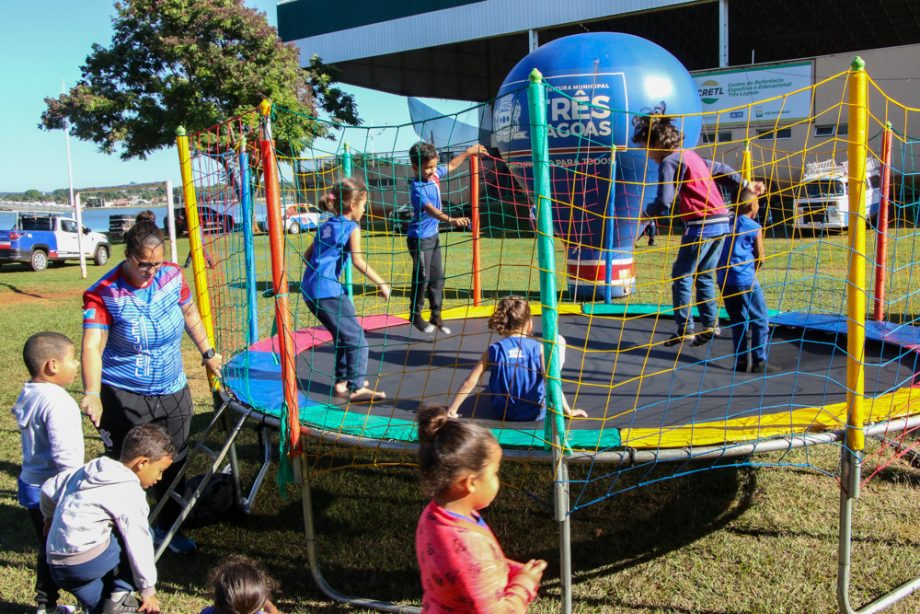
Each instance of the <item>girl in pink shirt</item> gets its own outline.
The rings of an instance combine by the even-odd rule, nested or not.
[[[493,534],[478,512],[493,501],[499,489],[498,473],[502,454],[499,444],[489,430],[473,423],[449,418],[445,406],[423,408],[418,416],[420,441],[419,462],[423,492],[432,498],[420,517],[416,533],[416,549],[424,592],[422,613],[524,613],[534,599],[547,563],[542,560],[530,560],[525,565],[506,558]]]

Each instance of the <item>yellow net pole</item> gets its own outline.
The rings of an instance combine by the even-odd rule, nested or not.
[[[742,156],[742,178],[749,182],[753,180],[753,168],[750,141],[746,141]]]
[[[862,451],[865,445],[864,424],[864,363],[866,308],[866,229],[865,218],[867,138],[868,89],[864,60],[858,57],[853,60],[847,79],[849,101],[848,120],[851,139],[848,146],[849,250],[847,301],[848,320],[847,343],[848,356],[847,371],[847,405],[848,409],[847,432],[847,445],[851,451]]]
[[[192,261],[196,300],[201,319],[211,346],[216,348],[213,320],[205,271],[205,262],[193,175],[188,137],[184,128],[180,126],[176,131],[176,142],[178,150],[189,242]],[[213,392],[219,389],[219,383],[216,377],[209,373],[209,381]]]

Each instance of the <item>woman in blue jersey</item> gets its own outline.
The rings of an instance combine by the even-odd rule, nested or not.
[[[460,407],[477,385],[488,366],[490,375],[488,387],[480,396],[488,398],[488,416],[481,413],[473,417],[512,421],[535,421],[544,419],[546,410],[545,395],[545,363],[542,343],[531,336],[533,329],[530,307],[525,299],[512,296],[500,301],[489,321],[488,327],[504,337],[488,347],[463,383],[448,411],[449,417],[458,417]],[[563,413],[566,417],[586,417],[587,413],[579,409],[572,410],[562,395]],[[565,339],[557,335],[556,346],[561,355],[560,363],[564,362]]]
[[[351,255],[353,266],[378,287],[385,299],[390,297],[390,286],[365,260],[361,242],[360,221],[364,215],[368,192],[363,183],[353,178],[344,178],[323,198],[322,207],[334,215],[317,227],[315,239],[303,256],[306,264],[301,287],[306,304],[331,335],[335,344],[335,368],[333,393],[336,397],[353,401],[382,400],[386,393],[369,388],[365,377],[367,368],[368,350],[363,329],[358,321],[354,305],[346,294],[339,279],[347,256]]]
[[[98,429],[108,456],[118,459],[124,437],[131,428],[140,424],[157,423],[166,429],[178,451],[173,464],[154,489],[158,497],[165,493],[184,460],[193,411],[191,395],[183,368],[181,341],[185,331],[202,355],[202,365],[216,375],[220,371],[221,357],[211,345],[181,269],[176,264],[164,261],[164,237],[151,211],[138,213],[135,225],[126,234],[125,260],[107,273],[84,293],[82,356],[83,396],[80,407]],[[169,528],[179,512],[178,505],[171,500],[157,519],[161,528]],[[195,550],[195,544],[179,532],[170,544],[171,551],[183,553]],[[166,532],[160,528],[155,528],[155,536]]]

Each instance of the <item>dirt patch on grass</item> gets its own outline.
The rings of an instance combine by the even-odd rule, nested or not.
[[[0,284],[0,302],[5,307],[9,307],[37,301],[62,302],[71,301],[80,301],[83,290],[58,291],[30,290],[28,291],[16,288],[10,290],[8,284]]]

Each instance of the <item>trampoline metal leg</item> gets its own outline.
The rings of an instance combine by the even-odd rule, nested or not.
[[[234,491],[234,500],[237,507],[243,507],[243,500],[239,466],[235,443],[234,441],[229,448],[228,454]],[[222,420],[225,431],[229,434],[232,428],[227,414],[223,415]],[[249,513],[248,509],[244,512]]]
[[[559,522],[560,538],[560,576],[561,598],[561,611],[565,614],[570,614],[572,610],[572,575],[571,552],[571,537],[568,466],[563,454],[557,450],[558,457],[557,462],[557,470],[554,482],[555,500],[555,519]]]
[[[305,458],[302,454],[294,464],[295,475],[301,486],[301,493],[308,563],[315,582],[323,593],[334,600],[358,608],[366,608],[379,611],[409,614],[420,614],[420,608],[413,606],[406,606],[364,598],[352,597],[341,594],[330,586],[323,576],[319,568],[316,544],[316,535],[313,521],[312,506],[308,469]]]
[[[858,498],[862,458],[860,452],[852,452],[843,445],[841,453],[842,485],[840,499],[840,511],[838,549],[837,601],[841,612],[848,614],[868,614],[881,611],[920,589],[920,577],[916,577],[859,609],[854,609],[849,602],[849,587],[851,563],[852,517],[854,503]]]
[[[246,514],[250,513],[255,502],[258,493],[271,465],[272,457],[272,445],[271,436],[267,429],[261,428],[259,431],[259,438],[262,449],[262,463],[254,479],[247,495],[241,498],[240,506]]]

